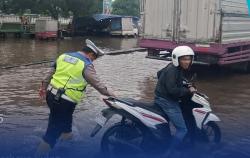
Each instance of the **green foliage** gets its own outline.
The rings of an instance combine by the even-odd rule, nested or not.
[[[139,11],[139,0],[117,0],[113,2],[112,6],[113,10],[112,8],[112,14],[124,15],[135,16],[139,16],[140,12]]]
[[[25,13],[39,14],[53,16],[51,17],[58,18],[59,16],[66,17],[72,15],[77,16],[75,17],[89,15],[95,13],[101,13],[103,9],[99,7],[101,6],[102,8],[102,0],[0,0],[0,10],[2,13],[9,14],[16,14],[21,15]]]

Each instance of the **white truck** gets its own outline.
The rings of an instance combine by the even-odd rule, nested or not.
[[[138,34],[138,29],[133,22],[133,18],[131,17],[120,17],[118,18],[112,19],[111,23],[111,27],[110,34],[112,35],[129,36],[137,36]]]
[[[177,45],[187,45],[193,48],[196,53],[195,59],[196,63],[210,65],[216,64],[217,65],[231,65],[240,64],[246,69],[250,69],[250,21],[249,10],[247,0],[141,0],[141,5],[142,33],[142,38],[139,43],[141,47],[148,48],[149,52],[148,57],[160,59],[162,58],[161,52],[168,52],[163,55],[166,60],[170,59],[171,52]]]
[[[47,19],[38,19],[37,21],[36,19],[35,26],[35,32],[36,38],[41,39],[55,39],[57,38],[58,26],[58,22],[57,20]]]

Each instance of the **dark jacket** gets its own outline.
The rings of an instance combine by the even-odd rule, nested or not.
[[[184,97],[185,97],[191,94],[188,88],[183,86],[184,71],[179,67],[175,67],[171,62],[170,64],[161,70],[157,73],[158,81],[155,91],[155,95],[166,99],[170,99],[174,101],[178,101]]]

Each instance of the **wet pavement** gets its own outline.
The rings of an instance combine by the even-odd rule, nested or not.
[[[23,155],[34,152],[36,147],[40,140],[46,129],[48,116],[48,109],[44,101],[39,100],[37,91],[41,81],[50,69],[48,64],[34,66],[22,67],[6,70],[0,69],[0,114],[4,114],[4,119],[0,126],[0,151],[11,154],[13,152]],[[241,157],[250,157],[250,153],[249,149],[250,145],[250,126],[249,122],[250,118],[250,74],[227,73],[223,73],[216,71],[210,71],[207,73],[203,71],[198,77],[197,86],[200,91],[208,95],[214,111],[223,121],[219,123],[222,133],[222,143],[210,156],[217,157],[226,156],[233,153]],[[130,54],[125,54],[113,56],[104,56],[94,63],[98,73],[107,86],[112,88],[118,96],[148,101],[152,100],[154,88],[157,81],[156,76],[157,71],[165,66],[168,62],[149,59],[145,58],[147,52],[137,52]],[[75,38],[58,41],[41,41],[26,39],[9,39],[0,41],[0,66],[7,66],[53,59],[57,57],[61,52],[79,50],[84,43],[84,38]],[[98,154],[100,141],[103,131],[94,138],[89,137],[91,130],[95,125],[94,118],[102,109],[106,107],[100,98],[100,94],[91,87],[87,88],[87,97],[81,104],[77,106],[74,116],[73,132],[75,136],[74,140],[68,143],[60,143],[56,146],[55,151],[68,150],[68,158],[72,153],[76,154],[81,150],[86,150],[90,157]],[[89,37],[99,46],[107,51],[137,47],[137,39],[104,38],[97,38]]]

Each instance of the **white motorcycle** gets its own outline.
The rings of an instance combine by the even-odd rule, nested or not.
[[[116,114],[121,116],[121,121],[115,124],[106,130],[102,138],[101,145],[102,153],[107,157],[118,157],[122,155],[134,155],[132,156],[144,154],[143,158],[156,153],[158,155],[164,154],[168,147],[172,137],[168,118],[161,108],[151,103],[145,103],[130,99],[122,99],[110,97],[110,98],[102,100],[110,107],[103,110],[100,115],[96,119],[97,124],[91,134],[91,137],[95,136],[106,123]],[[188,119],[192,127],[188,126],[189,133],[191,138],[186,138],[192,140],[200,140],[207,143],[219,143],[221,139],[220,127],[215,123],[220,120],[212,111],[206,95],[196,92],[189,100],[188,107],[192,107],[189,113],[193,116],[188,116],[193,119]],[[187,103],[184,104],[187,108]],[[186,121],[185,115],[184,118]]]

